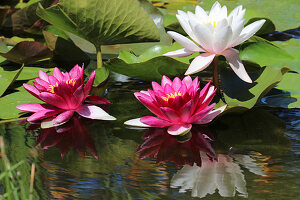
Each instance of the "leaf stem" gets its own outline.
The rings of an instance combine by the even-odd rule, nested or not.
[[[102,65],[102,60],[101,47],[96,47],[97,59],[97,68],[102,68],[103,64]]]
[[[217,89],[217,93],[220,94],[221,94],[220,89],[219,77],[218,70],[218,56],[215,56],[214,60],[213,58],[213,83],[214,85]]]

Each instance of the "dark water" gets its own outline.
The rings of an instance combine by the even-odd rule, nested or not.
[[[34,199],[193,199],[199,197],[206,199],[222,199],[227,196],[236,199],[299,199],[300,195],[300,152],[300,139],[299,134],[300,110],[268,110],[264,107],[256,108],[241,114],[223,116],[219,120],[208,127],[194,127],[190,136],[175,138],[170,136],[162,129],[129,129],[122,124],[125,120],[142,116],[150,113],[133,97],[133,92],[150,87],[149,85],[134,80],[126,81],[125,77],[114,75],[110,80],[120,80],[115,82],[111,81],[106,97],[112,102],[109,113],[119,119],[113,122],[97,121],[90,121],[79,118],[75,118],[68,124],[63,127],[41,130],[36,126],[25,124],[9,123],[0,125],[7,149],[7,155],[13,164],[24,159],[30,164],[33,160],[36,164],[36,171],[34,193]],[[29,182],[30,165],[25,164],[20,170],[25,183]],[[39,143],[36,147],[36,139]]]

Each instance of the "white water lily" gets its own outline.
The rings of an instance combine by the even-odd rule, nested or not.
[[[208,67],[215,57],[221,55],[225,56],[226,59],[233,70],[243,81],[252,83],[251,79],[248,75],[238,55],[238,50],[231,48],[242,43],[247,40],[257,32],[261,28],[265,21],[264,19],[252,23],[244,27],[245,21],[244,14],[245,16],[245,9],[243,9],[241,5],[237,7],[227,16],[227,10],[226,6],[221,7],[219,3],[215,2],[208,15],[200,6],[196,6],[195,14],[191,12],[185,12],[178,10],[177,18],[182,27],[192,40],[176,32],[169,31],[168,34],[185,48],[163,54],[166,56],[173,57],[183,57],[188,56],[196,52],[203,52],[193,60],[185,74],[188,75],[196,73]]]

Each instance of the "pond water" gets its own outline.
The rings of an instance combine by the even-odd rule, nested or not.
[[[208,127],[195,127],[190,135],[182,138],[175,138],[169,135],[162,129],[130,129],[124,126],[123,122],[128,119],[144,115],[148,112],[133,96],[133,92],[146,88],[150,85],[134,80],[129,80],[124,76],[115,74],[110,77],[109,85],[106,97],[112,102],[112,106],[108,108],[111,115],[118,116],[118,120],[113,122],[97,121],[85,121],[80,118],[75,118],[68,124],[62,127],[42,130],[34,125],[15,123],[1,124],[1,133],[7,148],[7,155],[11,162],[15,163],[21,160],[35,161],[36,167],[34,190],[34,199],[190,199],[202,197],[204,199],[221,199],[225,197],[257,199],[299,199],[300,195],[300,158],[300,139],[299,135],[300,111],[290,109],[272,110],[262,107],[253,109],[241,114],[227,115]],[[19,169],[23,180],[29,182],[30,170],[30,165],[24,165]],[[218,162],[209,160],[215,157],[215,151]]]

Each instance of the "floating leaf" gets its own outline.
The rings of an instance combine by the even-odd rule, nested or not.
[[[15,70],[10,70],[12,69],[7,70],[7,68],[0,67],[0,96],[2,96],[2,95],[11,84],[11,83],[15,81],[23,69],[23,65],[22,67]]]
[[[7,52],[0,52],[0,55],[13,62],[21,64],[28,64],[36,62],[36,61],[51,57],[52,57],[52,52],[45,46],[42,43],[30,41],[24,41],[16,44],[12,49]]]
[[[253,107],[260,98],[262,97],[270,90],[279,82],[281,81],[283,74],[289,69],[271,66],[263,67],[256,72],[249,73],[249,74],[253,81],[253,83],[247,83],[243,81],[235,75],[233,71],[227,67],[222,67],[220,72],[221,78],[221,86],[223,90],[226,103],[231,107],[244,107],[249,109]]]
[[[142,42],[159,41],[159,33],[152,19],[148,15],[144,9],[140,7],[139,1],[133,0],[113,0],[109,1],[105,0],[89,0],[85,1],[79,0],[61,0],[59,5],[56,5],[45,10],[40,3],[37,9],[37,14],[43,19],[63,30],[69,32],[85,39],[93,43],[98,49],[101,45],[131,43],[134,42]]]
[[[142,80],[153,81],[160,81],[162,76],[165,75],[169,76],[170,78],[176,76],[181,76],[186,70],[188,66],[188,64],[183,63],[176,60],[175,59],[163,56],[159,56],[151,59],[147,61],[138,63],[133,63],[129,64],[118,58],[111,59],[107,62],[103,64],[110,70],[121,74],[123,74],[132,77],[134,77]]]
[[[24,113],[19,110],[16,109],[16,106],[20,104],[29,103],[42,103],[42,102],[29,93],[24,89],[23,89],[18,92],[15,92],[13,93],[0,98],[0,108],[1,112],[0,113],[0,119],[7,119],[16,118],[20,116]]]
[[[107,80],[107,79],[109,75],[109,70],[107,68],[104,67],[96,69],[96,74],[95,78],[94,83],[93,85],[96,86],[98,86],[106,80]]]

